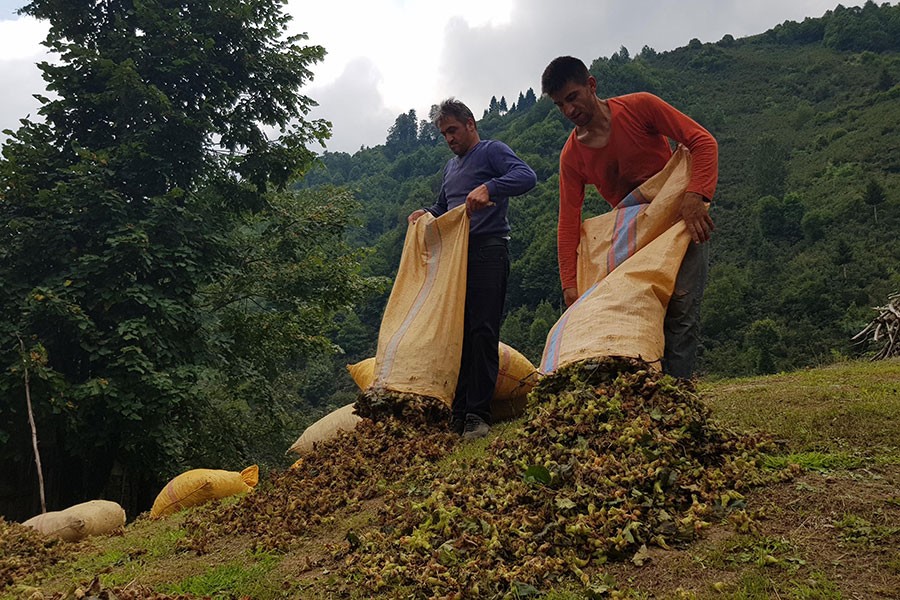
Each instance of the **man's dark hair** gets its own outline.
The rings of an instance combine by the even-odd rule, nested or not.
[[[571,82],[581,85],[587,84],[590,74],[584,63],[579,59],[569,56],[562,56],[554,59],[545,69],[542,75],[541,81],[542,85],[542,93],[549,95],[557,92]]]
[[[471,118],[475,122],[474,116],[471,110],[462,102],[452,97],[441,102],[440,105],[433,106],[429,116],[434,124],[438,127],[440,121],[445,118],[450,117],[454,118],[464,124]]]

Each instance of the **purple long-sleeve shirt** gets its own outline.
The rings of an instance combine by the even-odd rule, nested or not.
[[[504,143],[496,140],[481,140],[463,156],[452,158],[445,167],[440,194],[436,202],[427,210],[437,217],[464,203],[469,192],[482,184],[486,185],[493,205],[473,212],[470,221],[470,236],[508,236],[510,228],[507,216],[509,197],[524,194],[536,186],[536,176],[533,170]]]

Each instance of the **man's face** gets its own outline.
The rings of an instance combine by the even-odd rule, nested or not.
[[[464,123],[454,117],[448,117],[441,119],[438,123],[438,127],[449,147],[457,156],[463,156],[474,146],[477,140],[477,131],[473,120],[469,119]]]
[[[550,94],[552,100],[566,118],[572,122],[577,128],[587,125],[593,118],[597,108],[596,93],[596,81],[592,75],[584,85],[570,81],[557,92]]]

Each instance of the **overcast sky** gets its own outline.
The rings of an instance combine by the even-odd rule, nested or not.
[[[635,56],[645,44],[661,52],[686,45],[692,38],[714,43],[728,33],[737,38],[762,32],[784,21],[818,17],[839,4],[836,0],[582,0],[457,0],[448,3],[429,0],[289,0],[287,8],[294,17],[293,32],[307,32],[310,43],[323,45],[328,53],[324,61],[313,68],[316,76],[304,92],[320,104],[313,115],[333,122],[333,134],[326,149],[349,152],[383,143],[388,129],[399,114],[415,108],[420,119],[426,117],[430,106],[451,95],[463,100],[479,118],[493,96],[505,96],[509,104],[530,87],[540,94],[540,74],[547,63],[558,55],[576,55],[589,64],[594,58],[610,55],[624,45]],[[44,84],[34,62],[47,58],[41,45],[48,26],[14,13],[25,0],[0,0],[0,80],[5,88],[0,98],[0,129],[17,128],[19,119],[36,111],[38,105],[32,94],[44,92]],[[844,6],[862,5],[863,1],[841,1]]]

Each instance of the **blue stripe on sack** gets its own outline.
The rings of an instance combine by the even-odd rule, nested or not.
[[[649,203],[649,201],[644,197],[639,188],[636,188],[623,199],[617,206],[618,209],[620,207],[625,208]]]
[[[633,254],[636,229],[636,219],[642,208],[639,204],[616,209],[620,213],[617,217],[616,227],[613,236],[613,242],[610,251],[613,258],[613,270]]]
[[[580,304],[584,298],[588,296],[600,283],[597,282],[576,300],[576,301],[566,312],[557,324],[548,340],[546,356],[542,362],[540,371],[545,374],[551,373],[558,368],[559,350],[563,333],[570,315],[570,311]]]
[[[419,291],[404,320],[387,345],[380,372],[377,380],[382,381],[386,379],[392,370],[396,360],[396,356],[399,346],[410,327],[412,323],[421,311],[427,298],[433,289],[436,280],[442,253],[442,240],[439,228],[435,226],[435,220],[426,225],[424,237],[425,249],[428,257],[426,271],[426,276],[422,286]]]
[[[635,253],[637,237],[637,217],[640,213],[642,208],[649,202],[637,187],[621,201],[616,207],[617,214],[612,243],[607,260],[607,272],[610,272]]]
[[[615,207],[616,215],[612,244],[607,256],[607,274],[635,252],[637,237],[637,217],[644,206],[650,202],[641,192],[638,187],[630,193]],[[548,342],[546,355],[541,365],[541,373],[550,374],[558,368],[559,348],[568,319],[568,311],[558,323]],[[575,307],[599,285],[599,281],[578,298],[569,310]]]

